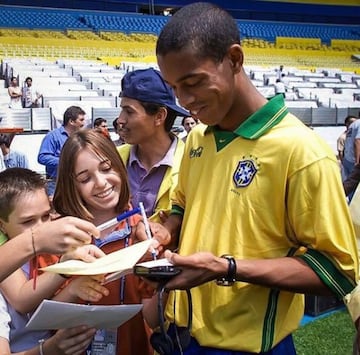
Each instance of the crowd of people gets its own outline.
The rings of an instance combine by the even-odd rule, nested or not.
[[[85,111],[73,105],[64,112],[63,126],[46,134],[41,145],[37,161],[46,168],[46,179],[26,167],[9,167],[0,173],[0,228],[1,232],[0,263],[0,347],[7,354],[106,354],[110,355],[161,354],[245,355],[250,354],[287,355],[296,354],[292,333],[297,329],[304,312],[304,294],[345,296],[353,295],[359,276],[357,244],[337,159],[328,144],[287,110],[282,93],[269,100],[259,93],[244,70],[244,57],[237,23],[226,11],[211,3],[193,3],[180,9],[165,25],[157,40],[156,54],[160,72],[152,68],[127,72],[121,83],[121,114],[112,122],[119,139],[115,144],[109,137],[106,119],[98,118],[92,128],[84,127]],[[165,283],[166,292],[158,298],[156,284],[130,274],[104,285],[103,275],[74,277],[45,273],[37,276],[39,267],[72,258],[90,261],[148,238],[145,230],[148,217],[153,238],[151,249],[160,259],[165,258],[182,271]],[[85,326],[31,333],[24,327],[30,315],[44,298],[72,302],[107,305],[122,304],[143,304],[142,311],[117,329],[97,329]],[[95,227],[143,203],[146,217],[138,213],[101,231]],[[346,159],[349,139],[353,139],[354,167],[359,161],[356,121],[347,128],[342,158]],[[170,131],[177,116],[183,117],[182,123],[188,134],[185,142]],[[143,260],[150,259],[153,254],[148,252]],[[348,301],[354,306],[355,296]]]

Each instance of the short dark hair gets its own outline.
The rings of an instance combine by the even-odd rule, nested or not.
[[[353,115],[349,115],[345,117],[344,122],[345,125],[349,124],[349,122],[353,119],[357,119],[357,117]]]
[[[27,77],[25,80],[26,83],[29,79],[30,80],[32,81],[32,78],[30,77]]]
[[[10,140],[10,136],[4,134],[0,134],[0,145],[4,144],[7,148],[9,148],[11,143]]]
[[[143,107],[145,111],[148,115],[155,115],[162,107],[166,109],[167,111],[167,115],[165,119],[165,123],[164,127],[166,132],[170,132],[173,125],[178,114],[173,110],[166,106],[154,103],[145,102],[139,101],[139,102]]]
[[[118,129],[118,125],[117,121],[119,117],[116,117],[112,122],[113,127],[116,132]]]
[[[63,120],[63,125],[66,126],[70,120],[75,121],[78,117],[80,115],[84,115],[86,114],[84,110],[77,106],[70,106],[69,109],[68,107],[64,113]]]
[[[106,124],[107,120],[101,117],[99,117],[95,119],[93,125],[94,128],[101,126],[101,125],[104,121]]]
[[[156,46],[156,55],[164,56],[170,52],[177,52],[189,47],[194,50],[198,58],[210,58],[217,62],[221,62],[225,56],[230,46],[234,44],[240,44],[240,35],[238,26],[234,18],[227,12],[214,4],[199,2],[185,6],[175,13],[163,28],[158,38]]]

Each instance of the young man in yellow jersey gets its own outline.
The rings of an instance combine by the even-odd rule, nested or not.
[[[281,94],[269,101],[258,92],[244,71],[244,54],[241,47],[237,23],[228,13],[212,4],[194,3],[181,9],[167,22],[158,39],[156,50],[158,64],[164,79],[174,89],[180,104],[207,127],[195,127],[187,141],[179,173],[178,185],[173,196],[172,213],[165,224],[179,248],[177,254],[168,251],[164,254],[172,263],[182,268],[182,272],[166,284],[167,289],[191,289],[193,301],[193,316],[190,345],[180,350],[184,354],[246,354],[250,353],[295,355],[291,334],[298,326],[304,311],[304,294],[335,295],[342,297],[354,288],[358,272],[358,259],[355,237],[342,186],[336,157],[328,145],[287,110]],[[188,323],[186,294],[172,291],[169,296],[164,316],[172,323],[169,335],[176,326],[183,327]]]

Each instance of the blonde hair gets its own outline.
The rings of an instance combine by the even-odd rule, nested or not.
[[[121,188],[119,200],[117,207],[117,212],[120,213],[126,209],[129,203],[130,193],[126,169],[118,153],[114,144],[101,134],[91,129],[83,129],[72,133],[63,146],[60,157],[56,187],[53,200],[53,205],[57,213],[64,216],[69,215],[92,221],[94,217],[89,211],[85,203],[81,197],[76,185],[75,172],[75,163],[79,152],[86,148],[95,153],[98,157],[107,159],[111,162],[111,166],[114,171],[119,174],[121,181]]]

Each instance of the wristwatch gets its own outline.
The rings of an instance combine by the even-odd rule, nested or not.
[[[228,272],[226,276],[219,278],[216,280],[216,284],[220,286],[229,286],[233,285],[236,280],[236,262],[233,256],[231,255],[225,254],[221,256],[221,258],[225,258],[228,262]]]

